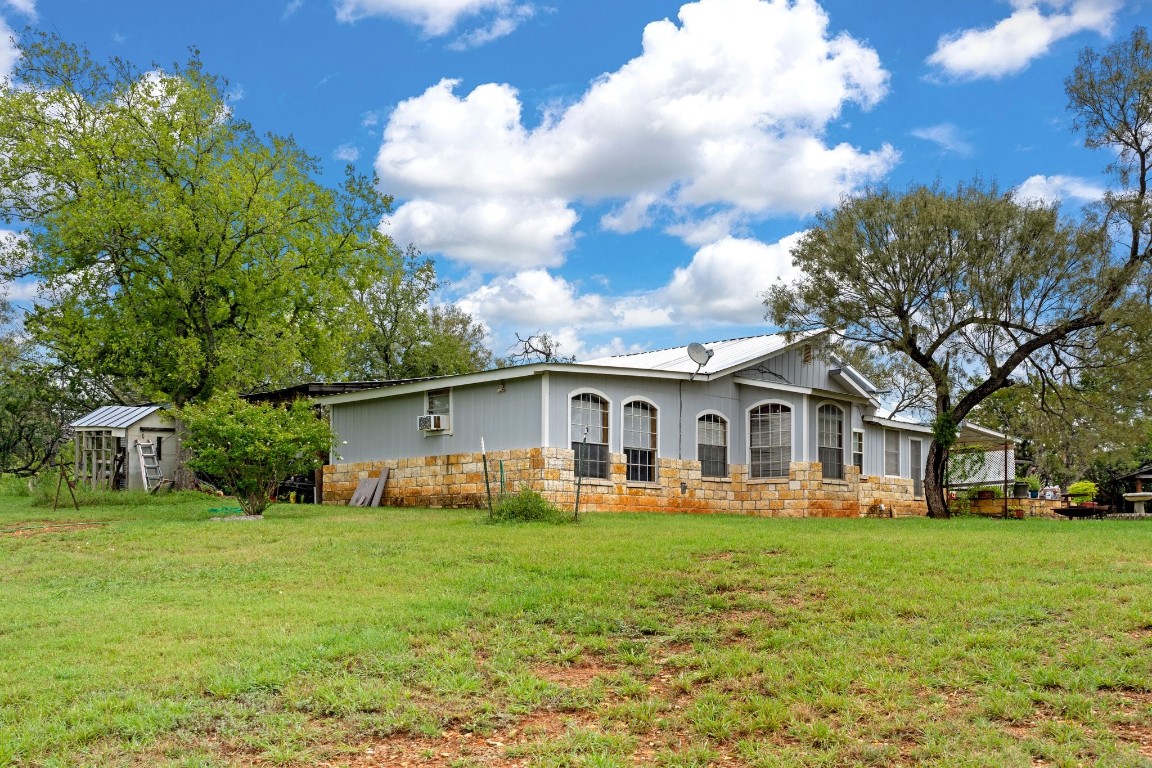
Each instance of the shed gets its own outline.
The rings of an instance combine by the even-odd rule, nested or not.
[[[75,473],[78,480],[91,488],[146,490],[147,486],[140,460],[139,444],[150,444],[156,456],[162,476],[167,479],[172,478],[177,465],[179,450],[176,422],[161,405],[135,406],[102,406],[69,425],[75,429]]]
[[[1129,473],[1116,477],[1117,480],[1126,484],[1130,481],[1134,481],[1136,493],[1142,492],[1145,490],[1144,486],[1152,487],[1152,464],[1147,464]]]

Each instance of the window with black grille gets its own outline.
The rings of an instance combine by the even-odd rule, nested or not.
[[[608,444],[609,426],[607,401],[594,393],[581,393],[571,398],[571,412],[570,431],[571,443],[574,454],[574,468],[575,476],[609,479],[609,459]]]
[[[839,407],[829,404],[824,404],[818,410],[818,458],[822,465],[822,474],[824,478],[833,479],[842,479],[844,475],[843,460],[844,456],[843,433],[843,412]]]
[[[641,401],[632,401],[624,405],[623,442],[627,471],[627,480],[637,482],[652,482],[656,480],[657,428],[656,408],[648,403]]]
[[[716,414],[705,414],[698,419],[698,438],[697,457],[701,464],[701,477],[728,477],[727,457],[728,437],[727,422],[720,416]]]
[[[776,403],[768,403],[751,409],[749,417],[750,455],[750,477],[755,478],[787,477],[791,458],[791,426],[792,412],[789,406]]]

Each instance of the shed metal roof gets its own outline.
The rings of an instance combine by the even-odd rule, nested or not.
[[[121,429],[132,425],[162,408],[158,405],[132,407],[128,406],[103,406],[70,424],[75,428],[90,428]]]

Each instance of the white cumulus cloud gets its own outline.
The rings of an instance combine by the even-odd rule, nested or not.
[[[285,6],[281,16],[282,20],[286,20],[293,16],[304,4],[304,0],[290,0]]]
[[[533,15],[534,7],[531,3],[508,0],[338,0],[335,4],[338,20],[349,22],[372,16],[388,16],[415,25],[428,37],[438,37],[451,33],[463,20],[477,17],[490,20],[486,26],[465,35],[471,38],[474,45],[508,34],[521,22]]]
[[[776,282],[792,283],[799,275],[792,264],[791,250],[804,234],[796,233],[770,245],[756,240],[729,237],[701,248],[687,267],[676,269],[670,282],[657,292],[655,300],[674,308],[673,315],[680,322],[701,321],[717,323],[753,324],[762,321],[765,310],[761,294]]]
[[[575,103],[551,111],[537,128],[526,127],[517,90],[509,84],[483,84],[460,96],[457,81],[445,80],[397,106],[390,116],[375,165],[385,190],[409,201],[398,210],[397,223],[429,222],[427,234],[411,225],[407,231],[417,246],[430,251],[449,221],[466,241],[463,219],[479,205],[475,199],[520,201],[522,225],[532,227],[535,216],[550,243],[539,251],[537,266],[554,265],[572,234],[556,228],[556,213],[576,205],[609,201],[619,206],[600,221],[604,228],[626,233],[650,225],[658,208],[686,220],[697,219],[700,207],[720,208],[751,216],[806,212],[837,201],[843,193],[884,176],[899,159],[889,144],[870,151],[825,141],[826,128],[850,103],[869,109],[886,94],[888,76],[874,51],[845,34],[831,35],[826,14],[814,0],[701,0],[681,6],[678,24],[666,19],[645,27],[641,55],[595,80]],[[447,254],[474,265],[498,262],[501,243],[493,242],[496,251],[465,257],[458,250]],[[489,231],[493,227],[473,215],[472,220]]]
[[[333,154],[336,159],[346,163],[352,163],[358,160],[360,156],[360,149],[351,143],[344,143],[337,147]]]
[[[1012,0],[1013,13],[991,27],[958,31],[941,37],[934,52],[927,61],[951,77],[959,79],[997,78],[1018,73],[1026,68],[1034,59],[1044,55],[1055,42],[1083,31],[1092,31],[1108,35],[1124,0]]]
[[[0,79],[11,75],[20,56],[20,51],[13,40],[15,34],[4,19],[0,16]]]
[[[36,20],[37,17],[36,4],[35,0],[2,0],[1,5],[22,14],[32,20]]]
[[[1042,175],[1033,175],[1017,186],[1013,192],[1015,198],[1022,201],[1041,201],[1046,203],[1075,201],[1086,203],[1100,200],[1105,192],[1105,188],[1092,180],[1078,177],[1059,175],[1046,176]]]
[[[968,155],[972,153],[972,147],[954,124],[948,123],[938,124],[938,125],[914,129],[910,133],[914,137],[937,144],[944,150],[962,155]]]
[[[729,237],[699,249],[688,265],[676,269],[664,285],[650,291],[615,296],[592,290],[543,269],[532,269],[497,278],[465,295],[458,304],[492,331],[498,348],[516,332],[529,333],[541,330],[564,342],[563,352],[585,358],[590,351],[582,340],[591,334],[609,333],[621,329],[665,328],[677,325],[755,325],[763,323],[762,293],[777,281],[792,282],[797,276],[789,253],[804,233],[797,233],[770,244],[750,239]],[[625,350],[621,348],[598,351],[603,354],[617,354]]]
[[[458,197],[446,196],[436,200],[418,199],[402,205],[383,230],[399,244],[414,244],[422,251],[439,253],[488,271],[509,271],[537,266],[559,266],[563,261],[563,254],[569,247],[577,215],[563,200],[531,197],[505,196],[475,197],[463,195]]]

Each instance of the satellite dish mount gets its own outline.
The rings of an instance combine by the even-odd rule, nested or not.
[[[706,348],[702,344],[693,342],[687,346],[687,353],[692,362],[696,363],[697,368],[690,378],[691,381],[710,360],[714,354],[714,351]]]

